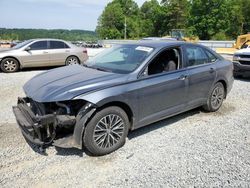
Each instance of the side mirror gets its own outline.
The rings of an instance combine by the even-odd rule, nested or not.
[[[25,51],[30,51],[31,50],[31,46],[30,48],[29,46],[25,48]]]

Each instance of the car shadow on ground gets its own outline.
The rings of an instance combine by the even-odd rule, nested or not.
[[[130,132],[128,135],[128,139],[130,140],[137,137],[141,136],[155,130],[160,129],[164,127],[169,126],[182,119],[192,116],[201,112],[202,111],[201,108],[197,108],[187,112],[171,117],[165,119],[152,124],[146,126],[135,130]],[[76,156],[83,157],[84,155],[85,154],[89,156],[94,156],[85,149],[69,148],[61,148],[53,146],[49,146],[43,150],[44,149],[32,143],[26,139],[26,141],[32,149],[34,152],[47,156],[46,149],[49,147],[54,147],[57,153],[56,154],[56,155],[65,156]]]
[[[245,82],[250,82],[250,76],[245,77],[247,76],[243,77],[235,77],[235,80],[237,80]]]
[[[72,155],[76,156],[83,157],[83,154],[86,153],[87,155],[91,155],[88,152],[83,149],[81,150],[82,149],[72,148],[61,148],[51,145],[43,147],[37,146],[39,145],[34,144],[28,140],[24,137],[27,143],[34,152],[39,154],[41,155],[48,156],[47,149],[51,147],[53,148],[54,147],[57,153],[56,154],[56,155],[65,156],[72,156]]]
[[[180,120],[199,113],[202,111],[201,108],[197,108],[187,112],[171,117],[165,119],[152,124],[150,124],[144,127],[137,129],[133,131],[129,132],[128,137],[129,140],[143,135],[161,128],[172,125],[174,123]],[[85,149],[67,148],[63,148],[55,147],[56,151],[57,151],[57,155],[65,156],[69,156],[76,155],[82,157],[84,156],[84,153],[89,156],[94,156]]]
[[[134,138],[137,137],[141,136],[155,130],[160,129],[167,126],[170,126],[175,123],[190,116],[192,116],[201,112],[202,110],[201,108],[198,108],[191,110],[172,117],[167,118],[157,122],[132,131],[128,134],[128,138],[129,140]]]

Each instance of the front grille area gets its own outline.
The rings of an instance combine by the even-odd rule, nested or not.
[[[240,61],[239,60],[240,64],[245,65],[250,65],[250,61]]]
[[[250,60],[250,55],[239,55],[240,58],[249,58]]]

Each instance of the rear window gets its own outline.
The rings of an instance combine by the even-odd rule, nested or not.
[[[187,56],[188,60],[188,66],[194,66],[201,65],[207,63],[209,62],[207,61],[209,61],[207,56],[205,52],[204,52],[202,48],[194,46],[188,46],[186,49]]]
[[[61,41],[50,41],[50,49],[60,49],[69,48],[69,46],[63,42]]]
[[[206,53],[209,59],[209,62],[215,62],[218,58],[213,54],[207,50],[205,50]]]

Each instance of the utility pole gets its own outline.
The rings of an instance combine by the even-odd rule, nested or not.
[[[127,29],[126,16],[125,17],[124,30],[124,40],[126,40],[127,36],[126,37],[127,33]]]

